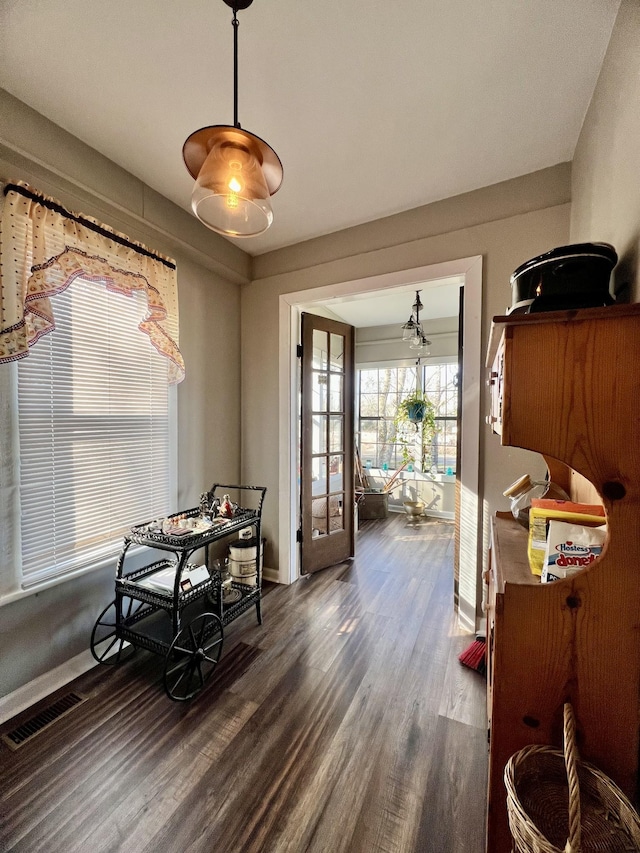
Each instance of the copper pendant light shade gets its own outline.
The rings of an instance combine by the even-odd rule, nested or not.
[[[234,45],[234,125],[217,125],[201,128],[190,135],[183,145],[183,158],[188,171],[196,181],[192,196],[192,209],[197,218],[211,229],[226,236],[247,237],[263,233],[270,225],[273,219],[270,198],[280,187],[283,177],[282,163],[274,150],[261,138],[241,128],[237,116],[237,36],[238,28],[237,11],[248,7],[253,0],[222,0],[233,9]]]
[[[192,196],[192,208],[196,217],[213,230],[229,236],[253,236],[266,231],[273,219],[270,198],[280,187],[283,175],[282,165],[275,151],[260,138],[241,128],[228,125],[218,125],[200,129],[189,136],[183,147],[183,158],[190,174],[196,181]]]

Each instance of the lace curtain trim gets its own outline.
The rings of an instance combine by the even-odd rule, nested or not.
[[[149,338],[154,347],[169,360],[169,382],[176,383],[184,379],[184,362],[179,349],[177,282],[174,262],[155,253],[91,218],[67,211],[56,201],[40,194],[21,181],[5,187],[6,198],[0,222],[0,364],[25,357],[41,336],[56,328],[50,297],[62,292],[78,277],[104,283],[108,290],[130,296],[137,291],[144,292],[147,304],[147,315],[139,327]]]

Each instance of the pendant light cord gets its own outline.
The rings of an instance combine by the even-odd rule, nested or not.
[[[234,30],[234,126],[240,128],[241,126],[238,120],[238,35],[239,21],[237,17],[237,10],[234,6],[232,23]]]

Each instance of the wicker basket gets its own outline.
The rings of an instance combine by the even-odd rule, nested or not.
[[[567,703],[564,708],[564,752],[548,746],[531,745],[514,754],[507,763],[504,775],[509,823],[514,843],[514,853],[575,853],[640,851],[640,818],[629,801],[611,780],[595,767],[579,760],[575,738],[575,719],[572,706]]]

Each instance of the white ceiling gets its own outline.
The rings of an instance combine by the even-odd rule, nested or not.
[[[420,300],[423,305],[420,315],[423,326],[428,329],[429,321],[459,316],[459,291],[464,282],[462,275],[415,285],[399,286],[389,290],[339,297],[320,301],[314,304],[327,306],[336,317],[357,328],[378,326],[391,324],[400,326],[407,321],[412,313],[412,306],[415,301],[416,291],[420,291]]]
[[[271,144],[285,165],[283,188],[273,197],[274,223],[265,235],[238,242],[244,250],[256,254],[412,208],[571,159],[602,62],[620,0],[322,0],[258,0],[239,14],[239,118],[242,125]],[[190,209],[191,182],[180,154],[185,137],[203,125],[233,123],[231,9],[219,0],[2,0],[0,7],[0,85],[185,209]]]

